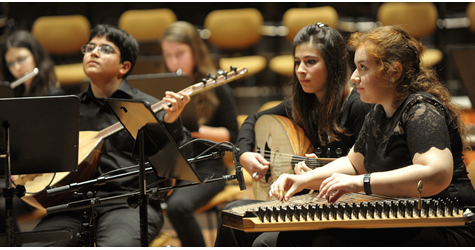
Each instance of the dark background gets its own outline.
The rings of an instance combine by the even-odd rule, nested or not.
[[[262,13],[264,20],[264,25],[271,25],[276,26],[281,25],[281,20],[284,12],[290,8],[297,8],[328,6],[334,7],[338,13],[340,21],[348,21],[353,22],[370,21],[375,22],[378,8],[381,3],[375,2],[305,2],[301,3],[285,2],[202,2],[101,2],[51,2],[47,3],[33,2],[12,2],[1,4],[0,16],[6,21],[0,29],[1,35],[17,29],[24,29],[31,30],[34,21],[40,16],[81,14],[88,18],[92,27],[100,23],[117,25],[120,15],[125,11],[131,9],[141,9],[168,8],[174,11],[178,20],[190,22],[198,28],[202,28],[206,15],[213,10],[220,9],[249,8],[256,8]],[[475,32],[471,32],[467,27],[463,27],[447,29],[439,27],[434,34],[422,40],[425,46],[438,48],[444,52],[444,60],[435,66],[441,79],[447,86],[453,95],[464,95],[465,91],[461,85],[448,53],[448,47],[456,45],[475,45]],[[243,103],[239,108],[241,113],[253,113],[256,107],[267,101],[283,98],[282,91],[278,91],[286,80],[267,69],[244,82],[233,82],[229,85],[235,90],[240,87],[272,88],[256,100],[251,98],[242,97],[242,90],[241,95],[237,95],[238,104]],[[257,46],[250,49],[245,53],[262,55],[269,59],[276,55],[286,51],[290,52],[290,43],[283,37],[276,37],[264,36]],[[435,2],[440,19],[465,17],[468,2]],[[212,46],[208,46],[214,58],[218,58],[224,52]],[[349,34],[345,31],[341,31],[346,38]]]

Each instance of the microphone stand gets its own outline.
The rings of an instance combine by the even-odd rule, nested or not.
[[[199,142],[200,142],[211,147],[203,152],[203,153],[208,151],[214,148],[218,149],[221,151],[223,150],[232,152],[233,158],[234,164],[235,162],[236,179],[238,180],[238,185],[239,183],[240,190],[246,190],[246,185],[239,159],[238,160],[239,149],[231,143],[229,142],[222,142],[218,143],[207,139],[203,139],[199,138],[201,139],[195,139],[182,146],[182,147],[190,143]]]
[[[46,190],[47,196],[52,196],[63,193],[76,191],[86,187],[97,186],[103,185],[110,181],[128,177],[135,176],[139,175],[139,170],[129,172],[107,177],[99,177],[95,179],[82,182],[78,183],[72,183],[64,186],[51,188]],[[194,162],[207,160],[212,159],[216,159],[224,155],[224,151],[220,151],[218,152],[214,152],[208,155],[206,155],[188,159],[188,162]],[[154,170],[151,166],[149,162],[144,163],[146,174],[154,172]],[[134,167],[138,167],[141,165],[135,165]],[[235,177],[228,180],[236,179]]]
[[[10,151],[9,130],[9,126],[8,122],[1,124],[5,131],[5,138],[6,152],[2,153],[1,157],[6,159],[7,162],[5,170],[5,187],[3,193],[5,200],[5,205],[6,211],[5,209],[6,227],[6,246],[14,246],[15,242],[14,237],[14,226],[13,203],[13,198],[16,192],[15,188],[11,187],[11,170]]]
[[[10,128],[10,124],[6,121],[1,125],[4,130],[4,141],[5,151],[0,152],[0,158],[5,158],[6,163],[5,170],[5,188],[3,188],[3,195],[5,199],[5,208],[6,230],[5,234],[0,234],[0,246],[12,247],[26,243],[46,241],[57,240],[65,240],[71,238],[71,233],[65,230],[47,231],[15,232],[14,227],[15,220],[13,213],[13,200],[14,196],[21,197],[25,195],[26,191],[23,185],[12,186],[11,181],[11,167]]]
[[[139,175],[139,191],[111,197],[96,197],[69,203],[46,208],[47,214],[73,210],[91,208],[108,202],[127,198],[129,206],[135,208],[139,205],[140,221],[140,236],[141,246],[148,246],[148,220],[147,209],[149,198],[148,194],[152,194],[152,197],[158,197],[158,193],[165,192],[176,189],[209,183],[220,181],[228,181],[241,178],[245,190],[244,178],[242,176],[242,169],[239,164],[236,165],[236,175],[225,175],[221,177],[208,180],[202,183],[198,182],[175,186],[170,187],[146,189],[146,180],[145,175],[155,170],[151,167],[145,167],[151,164],[145,161],[144,146],[144,132],[140,129],[136,140],[139,145],[139,170],[108,177],[100,177],[96,179],[83,182],[70,184],[65,186],[46,190],[48,195],[53,195],[69,191],[75,191],[85,187],[92,186],[102,185],[109,181],[131,176]],[[216,159],[225,155],[223,150],[206,155],[200,155],[196,158],[192,158],[187,160],[189,162],[201,161],[211,159]],[[236,155],[234,156],[235,162],[238,163]],[[233,155],[238,151],[235,148]],[[241,187],[241,181],[239,181]]]
[[[65,204],[58,205],[46,208],[48,214],[61,212],[73,210],[77,210],[96,206],[112,201],[129,198],[130,197],[140,195],[140,190],[135,192],[109,197],[103,197],[105,198],[97,197],[76,201]],[[221,181],[228,181],[236,179],[236,175],[224,175],[220,177],[208,180],[204,183],[192,183],[168,187],[158,188],[153,188],[147,189],[144,193],[148,194],[152,194],[154,197],[157,193],[166,192],[176,189],[184,188],[192,186],[199,185]]]

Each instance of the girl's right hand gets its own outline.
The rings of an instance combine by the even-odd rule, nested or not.
[[[305,174],[300,175],[288,174],[282,174],[271,186],[269,193],[270,198],[274,197],[281,201],[283,200],[288,201],[294,194],[299,192],[303,190],[303,185],[305,181]]]
[[[239,160],[242,166],[253,176],[253,181],[257,181],[264,177],[269,168],[270,162],[269,162],[260,154],[252,152],[245,152],[240,156]]]

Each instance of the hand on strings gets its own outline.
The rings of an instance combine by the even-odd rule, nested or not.
[[[241,164],[253,177],[253,181],[258,181],[265,176],[269,168],[270,162],[267,161],[261,154],[252,152],[245,152],[240,156],[239,160]]]
[[[363,175],[350,175],[338,173],[333,173],[332,175],[324,180],[320,186],[318,198],[322,198],[325,197],[328,202],[332,203],[336,202],[339,198],[345,194],[350,193],[354,193],[359,192],[364,190],[363,185]]]
[[[300,175],[286,174],[282,174],[271,186],[269,193],[270,198],[274,197],[281,201],[284,200],[286,201],[295,194],[303,190],[304,188],[303,184],[307,181],[305,174]]]
[[[166,113],[164,117],[164,121],[167,123],[174,123],[178,118],[186,105],[190,100],[190,97],[184,92],[177,93],[169,91],[165,91],[165,97],[162,99],[164,103],[163,102],[162,107],[166,112]]]
[[[302,174],[306,172],[313,170],[307,166],[305,162],[306,161],[301,161],[303,162],[298,162],[294,167],[294,172],[297,174]],[[317,159],[318,158],[316,154],[312,153],[310,154],[305,154],[305,157],[308,158],[313,158]]]

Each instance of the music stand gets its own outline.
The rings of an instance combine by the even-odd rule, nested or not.
[[[183,75],[178,75],[174,73],[157,73],[153,74],[130,75],[127,78],[128,83],[134,88],[136,88],[160,100],[164,97],[166,91],[178,92],[188,87],[193,84],[189,76]],[[182,122],[185,127],[191,132],[198,131],[199,128],[197,115],[195,105],[186,105],[184,109],[181,114]]]
[[[72,237],[70,232],[63,230],[59,233],[55,231],[31,232],[27,234],[19,233],[15,235],[13,225],[13,197],[16,195],[20,197],[24,195],[24,188],[22,191],[19,184],[16,189],[11,186],[11,174],[20,174],[45,173],[74,171],[77,169],[79,129],[79,97],[71,96],[13,98],[0,99],[0,137],[3,141],[0,150],[0,158],[6,158],[0,164],[5,170],[5,182],[4,195],[6,206],[6,212],[7,228],[5,236],[0,236],[0,244],[5,243],[6,246],[14,246],[19,240],[23,243],[41,241],[48,241],[62,239],[68,239]]]
[[[202,183],[212,175],[198,174],[188,161],[171,136],[163,126],[149,106],[142,101],[136,100],[117,99],[107,98],[105,101],[112,110],[134,141],[137,141],[137,137],[139,130],[145,127],[144,131],[146,135],[145,142],[145,154],[151,164],[158,175],[162,177],[191,181],[192,182]],[[134,157],[139,157],[139,151],[135,144],[133,153]]]
[[[78,161],[79,121],[79,112],[80,102],[78,97],[73,95],[68,96],[10,98],[0,99],[0,124],[8,122],[10,126],[10,142],[11,150],[10,155],[13,175],[64,172],[77,171]],[[1,168],[5,167],[4,161],[0,165]],[[0,147],[0,151],[5,151],[5,148]]]
[[[169,134],[155,115],[150,106],[143,101],[105,98],[105,101],[128,132],[135,142],[133,152],[133,156],[139,158],[139,185],[140,193],[138,197],[138,202],[140,209],[140,224],[141,246],[147,246],[148,240],[148,221],[147,214],[148,196],[146,192],[145,163],[146,157],[159,176],[191,181],[197,183],[203,183],[204,181],[195,171],[193,167],[188,162],[183,153],[179,149],[174,140]]]

